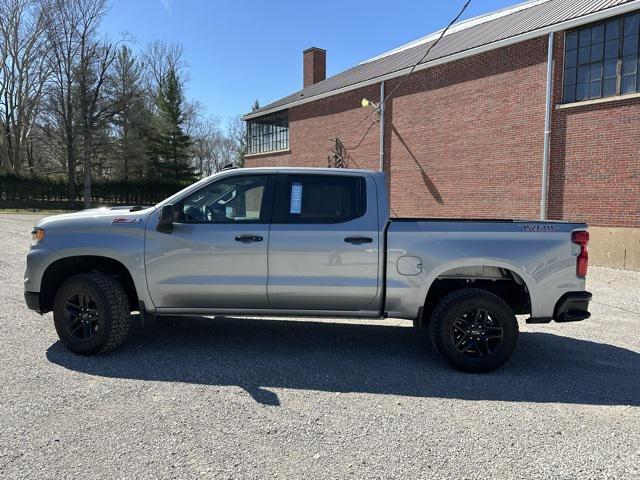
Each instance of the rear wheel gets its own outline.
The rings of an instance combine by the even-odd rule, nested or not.
[[[461,371],[479,373],[492,371],[504,365],[511,356],[517,344],[518,334],[518,324],[512,309],[503,299],[486,290],[469,288],[456,291],[449,294],[439,303],[433,313],[429,327],[430,338],[434,347],[450,365]]]
[[[64,282],[57,292],[54,305],[54,322],[57,333],[62,343],[72,352],[83,355],[92,355],[115,349],[125,340],[130,328],[130,311],[129,300],[125,291],[121,284],[111,277],[100,273],[90,273],[74,276]]]

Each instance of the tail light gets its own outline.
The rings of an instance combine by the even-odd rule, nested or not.
[[[578,277],[585,278],[587,274],[588,266],[588,251],[589,233],[585,231],[578,231],[572,233],[572,242],[580,246],[581,248],[580,252],[577,258],[576,273]]]

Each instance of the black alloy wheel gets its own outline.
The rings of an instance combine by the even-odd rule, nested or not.
[[[64,304],[63,315],[67,333],[74,338],[80,341],[87,341],[94,337],[100,328],[100,318],[96,301],[90,294],[85,291],[78,291],[70,294]]]
[[[478,308],[462,314],[453,322],[453,327],[451,330],[452,341],[455,347],[459,352],[472,357],[479,357],[490,356],[496,350],[503,339],[503,328],[500,322],[499,316],[492,315],[486,309]]]
[[[519,334],[517,320],[513,311],[504,299],[486,290],[475,288],[466,288],[449,293],[438,304],[432,314],[429,325],[430,338],[434,347],[452,367],[461,371],[475,373],[490,372],[504,365],[511,356],[516,347]]]

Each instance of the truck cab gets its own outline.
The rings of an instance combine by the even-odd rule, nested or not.
[[[379,202],[376,179],[380,174],[361,171],[321,171],[289,170],[279,173],[275,170],[237,170],[184,196],[164,202],[147,222],[145,261],[150,298],[159,313],[181,314],[196,308],[205,311],[257,314],[267,310],[304,315],[319,311],[347,312],[351,316],[379,316],[381,307],[382,233],[386,220],[381,224],[378,211],[386,212],[386,199]],[[171,219],[172,231],[168,233],[156,227],[164,208]]]

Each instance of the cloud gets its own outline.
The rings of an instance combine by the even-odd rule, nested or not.
[[[160,2],[166,11],[167,13],[171,14],[172,12],[172,6],[175,0],[160,0]]]

